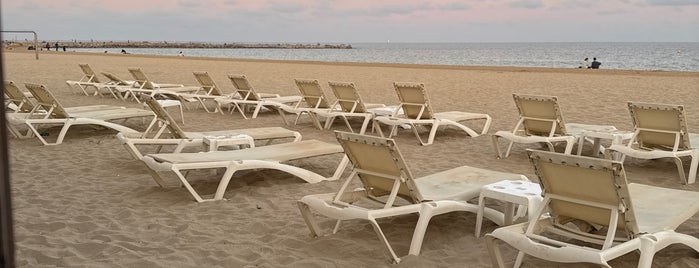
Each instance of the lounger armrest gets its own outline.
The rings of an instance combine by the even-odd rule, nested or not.
[[[528,255],[554,262],[567,263],[585,262],[608,266],[604,259],[605,251],[595,248],[587,247],[566,243],[559,245],[553,245],[537,241],[524,234],[529,222],[518,224],[499,228],[487,235],[488,237],[498,239],[510,245],[520,251]],[[624,254],[638,249],[639,239],[634,239],[618,245],[610,249],[615,251],[620,250]],[[550,219],[540,219],[537,225],[548,225]]]
[[[628,145],[612,145],[605,150],[615,151],[630,157],[644,159],[653,159],[670,157],[687,156],[691,154],[691,150],[679,151],[676,152],[660,150],[642,150],[626,146]]]
[[[516,143],[530,143],[553,142],[570,142],[574,143],[577,139],[573,136],[557,136],[553,137],[531,136],[520,136],[508,131],[498,131],[492,135],[503,138],[512,141]]]

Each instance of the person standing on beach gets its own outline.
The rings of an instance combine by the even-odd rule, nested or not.
[[[50,43],[47,42],[45,47],[48,52],[50,49]]]
[[[55,46],[56,51],[59,51],[59,45],[57,41],[54,46]]]
[[[601,64],[602,63],[596,60],[598,59],[594,58],[593,59],[593,60],[590,66],[591,69],[599,69],[599,67]]]

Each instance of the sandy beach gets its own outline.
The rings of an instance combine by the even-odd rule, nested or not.
[[[225,201],[196,203],[184,188],[161,188],[156,185],[141,162],[133,159],[115,138],[115,131],[75,127],[61,146],[44,146],[36,139],[10,139],[10,146],[17,265],[25,267],[490,267],[485,242],[473,236],[476,216],[469,213],[451,213],[435,217],[430,224],[420,256],[407,256],[399,265],[394,265],[368,222],[359,221],[344,222],[337,234],[312,239],[295,202],[305,195],[332,192],[339,188],[339,181],[310,184],[285,173],[267,170],[238,172],[226,191]],[[19,83],[43,83],[67,106],[102,104],[142,107],[137,103],[77,94],[66,85],[65,80],[76,80],[83,76],[77,64],[88,63],[97,71],[111,72],[123,78],[130,78],[127,67],[141,67],[155,82],[197,85],[192,71],[207,71],[228,94],[233,88],[225,75],[245,74],[258,91],[297,96],[293,78],[318,79],[329,95],[328,81],[354,82],[366,102],[397,104],[392,82],[420,82],[425,84],[436,111],[465,111],[489,114],[494,120],[489,132],[512,129],[519,118],[512,99],[512,93],[557,95],[567,122],[613,125],[628,131],[632,127],[626,101],[684,104],[690,131],[699,132],[699,72],[671,72],[503,67],[475,67],[274,61],[55,52],[42,52],[38,61],[31,52],[7,51],[4,56],[5,79]],[[489,135],[472,138],[454,129],[439,132],[433,145],[421,147],[410,131],[403,131],[395,138],[416,177],[464,165],[526,175],[530,180],[537,180],[522,146],[516,146],[510,158],[496,160]],[[244,119],[238,114],[209,114],[200,109],[185,112],[185,131],[197,131],[276,126],[284,126],[277,113],[263,113],[256,119]],[[681,185],[674,163],[670,159],[653,161],[626,160],[628,181],[697,192],[699,184]],[[400,255],[406,255],[417,216],[410,215],[379,221]],[[656,254],[653,267],[699,267],[698,255],[685,246],[671,246]],[[334,155],[295,161],[297,165],[327,176],[331,175],[340,156]],[[316,130],[306,117],[298,125],[286,127],[302,133],[303,138],[334,142],[333,132]],[[202,192],[214,192],[218,182],[214,177],[200,176],[192,184]],[[679,232],[699,237],[699,216],[695,216],[678,228]],[[638,253],[630,253],[611,262],[613,267],[637,267]],[[559,267],[564,265],[527,257],[522,267]],[[489,232],[498,226],[485,220],[484,231]],[[328,219],[320,222],[330,232],[334,222]],[[506,248],[507,261],[514,261],[514,250]],[[594,267],[586,264],[573,264],[566,267]],[[336,124],[334,129],[345,130],[342,124]]]

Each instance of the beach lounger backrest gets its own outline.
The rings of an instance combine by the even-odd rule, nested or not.
[[[608,228],[607,240],[610,247],[616,231],[620,231],[619,235],[629,239],[634,237],[639,233],[624,169],[622,163],[604,159],[569,155],[552,152],[529,150],[528,153],[542,188],[542,193],[544,197],[544,205],[548,205],[548,210],[555,225],[560,227],[573,220],[579,220],[595,225],[599,225]]]
[[[387,206],[391,206],[396,196],[403,198],[414,203],[422,201],[422,197],[415,184],[414,179],[393,139],[362,135],[353,133],[336,131],[336,137],[353,166],[353,171],[360,180],[369,194],[375,197],[388,196]],[[338,195],[343,195],[341,191]]]
[[[337,100],[335,105],[339,105],[343,112],[352,113],[366,113],[367,111],[366,107],[359,94],[354,84],[347,82],[340,82],[330,81],[329,84]]]
[[[84,74],[84,77],[79,81],[82,82],[101,83],[96,74],[89,65],[90,64],[79,64],[79,66]]]
[[[143,96],[144,101],[151,110],[155,113],[157,120],[159,124],[154,124],[150,126],[154,127],[157,125],[162,124],[161,129],[158,130],[157,136],[160,136],[159,132],[162,132],[162,128],[167,128],[173,138],[178,139],[186,139],[187,137],[185,133],[176,122],[169,114],[157,101],[157,100],[149,96]],[[153,130],[150,128],[144,131],[144,136],[149,134]]]
[[[558,104],[557,97],[553,96],[544,96],[526,95],[512,94],[520,115],[520,122],[527,135],[542,136],[566,135],[565,124],[562,114]]]
[[[69,118],[69,114],[65,110],[64,108],[48,89],[43,85],[38,84],[26,83],[25,86],[32,94],[37,101],[37,105],[43,109],[48,112],[47,117],[50,118]]]
[[[423,83],[404,83],[394,82],[394,87],[401,103],[400,105],[406,117],[412,119],[432,119],[434,115],[428,96]]]
[[[196,79],[200,84],[205,92],[207,92],[207,95],[218,96],[222,96],[223,94],[219,87],[217,86],[215,82],[210,76],[207,72],[193,72],[194,75]]]
[[[691,148],[688,129],[683,106],[679,105],[654,104],[634,102],[628,102],[628,109],[630,111],[636,133],[636,140],[641,148],[653,149],[676,150],[686,150]]]
[[[4,90],[5,94],[9,97],[9,101],[14,104],[18,107],[16,112],[27,113],[31,112],[34,108],[34,104],[30,100],[17,86],[13,81],[4,81]]]
[[[113,74],[108,72],[101,72],[102,74],[103,75],[109,79],[110,79],[110,82],[109,83],[113,85],[123,85],[125,86],[134,84],[132,83],[134,82],[124,80]]]
[[[294,79],[295,83],[308,107],[313,108],[330,108],[327,98],[324,93],[320,85],[318,80],[314,79]]]
[[[128,68],[128,72],[129,71],[136,82],[141,89],[154,89],[155,87],[152,82],[148,79],[145,73],[139,68]]]
[[[260,100],[259,96],[255,91],[252,86],[247,79],[245,75],[232,74],[228,76],[231,82],[234,86],[236,90],[243,100],[249,100],[256,101]]]

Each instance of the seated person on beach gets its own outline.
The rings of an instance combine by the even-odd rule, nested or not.
[[[589,69],[590,67],[590,63],[588,58],[585,58],[583,61],[582,65],[577,68],[580,68]]]
[[[594,58],[593,59],[593,60],[591,64],[590,68],[595,69],[599,69],[599,67],[601,64],[602,63],[596,60],[598,59]]]
[[[123,54],[129,54],[124,50],[126,49],[122,49],[121,52]]]

